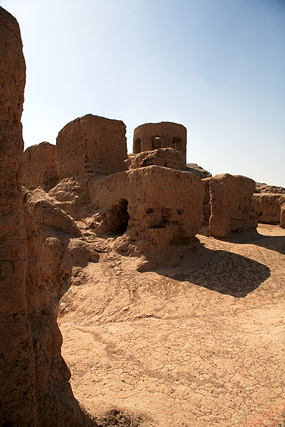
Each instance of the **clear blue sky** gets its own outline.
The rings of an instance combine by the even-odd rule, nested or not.
[[[27,66],[27,79],[23,119],[25,147],[45,140],[54,143],[59,130],[68,122],[87,113],[123,120],[127,126],[128,150],[132,152],[132,134],[135,127],[146,122],[171,121],[182,123],[188,129],[188,162],[197,163],[213,173],[241,174],[269,184],[285,186],[285,0],[54,0],[0,0],[0,4],[16,17],[20,24]]]

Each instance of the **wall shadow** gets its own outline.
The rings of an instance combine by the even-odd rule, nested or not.
[[[224,294],[230,295],[239,298],[243,298],[256,289],[267,279],[270,277],[270,269],[265,265],[258,262],[237,254],[221,250],[212,250],[205,248],[200,242],[196,247],[188,250],[177,249],[176,257],[177,261],[176,265],[168,260],[162,265],[151,268],[151,264],[140,271],[153,271],[160,275],[180,281],[187,281],[202,287]]]
[[[222,240],[232,243],[243,244],[251,244],[275,251],[285,255],[285,236],[270,236],[261,234],[257,231],[247,231],[249,232],[238,233],[234,233],[228,237]]]

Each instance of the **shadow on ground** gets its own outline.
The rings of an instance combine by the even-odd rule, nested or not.
[[[257,231],[249,231],[251,232],[238,233],[234,233],[227,238],[222,240],[232,243],[241,244],[253,244],[257,246],[263,247],[267,249],[273,250],[280,253],[285,255],[285,236],[270,236],[261,234]]]
[[[189,282],[220,293],[230,295],[239,298],[246,296],[260,286],[264,281],[270,277],[270,269],[265,265],[253,260],[240,255],[222,250],[211,250],[204,247],[201,243],[197,243],[196,246],[188,249],[184,248],[178,249],[176,254],[177,262],[168,260],[162,265],[152,268],[146,264],[146,265],[138,271],[154,271],[158,274],[178,281]]]

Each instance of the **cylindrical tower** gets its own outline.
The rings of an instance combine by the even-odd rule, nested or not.
[[[175,123],[169,122],[161,122],[159,123],[149,123],[143,124],[139,126],[134,130],[133,147],[133,153],[136,154],[145,151],[153,150],[159,148],[173,148],[180,152],[183,163],[186,167],[186,154],[187,134],[187,130],[183,125]]]

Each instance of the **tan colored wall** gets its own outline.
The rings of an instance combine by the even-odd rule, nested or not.
[[[159,123],[147,123],[139,126],[134,130],[133,147],[133,152],[137,154],[144,151],[150,151],[157,148],[168,148],[166,147],[174,148],[181,153],[181,160],[184,168],[186,165],[186,156],[187,134],[187,130],[183,125],[170,122],[163,122]],[[155,137],[159,137],[159,139],[155,139]],[[176,140],[178,137],[179,141]]]
[[[24,97],[25,75],[25,63],[22,51],[22,43],[18,23],[10,14],[0,7],[0,73],[1,77],[0,94],[0,134],[1,138],[0,165],[0,259],[1,266],[0,273],[0,379],[0,425],[17,425],[22,426],[35,425],[37,418],[35,388],[34,357],[30,325],[28,317],[25,278],[27,263],[27,252],[23,221],[22,202],[23,156],[23,145],[21,119]]]
[[[97,174],[102,174],[107,175],[126,170],[124,161],[127,157],[126,135],[125,137],[126,127],[122,121],[114,120],[88,114],[69,123],[59,132],[56,143],[58,172],[59,179],[81,176],[88,180],[91,177]]]
[[[209,224],[209,230],[211,235],[218,238],[227,237],[232,231],[252,230],[257,228],[257,221],[256,216],[253,210],[252,197],[255,187],[255,182],[247,177],[239,176],[234,176],[227,174],[213,176],[210,181],[210,194],[211,214]]]
[[[77,402],[73,397],[69,383],[70,373],[61,356],[62,338],[56,322],[56,315],[44,275],[43,264],[49,261],[46,257],[41,257],[43,241],[47,235],[41,235],[36,220],[48,222],[48,231],[54,225],[64,224],[60,216],[69,223],[66,215],[57,213],[48,218],[41,204],[30,211],[32,205],[26,196],[23,203],[22,185],[23,181],[23,147],[21,119],[24,97],[25,75],[25,63],[22,51],[22,45],[18,22],[0,6],[0,74],[2,79],[0,87],[0,136],[1,140],[0,161],[0,327],[0,425],[26,427],[62,426],[79,427],[87,424]],[[58,254],[54,250],[54,259]]]
[[[83,416],[79,407],[78,402],[74,399],[69,382],[70,372],[61,355],[62,337],[57,324],[54,302],[60,291],[64,277],[66,281],[71,272],[63,269],[63,254],[66,250],[67,242],[63,232],[68,232],[68,237],[79,232],[70,218],[48,202],[39,201],[28,193],[25,197],[24,211],[25,215],[25,228],[27,240],[28,261],[25,279],[28,315],[33,345],[33,371],[35,379],[34,390],[30,388],[27,393],[35,393],[36,402],[34,408],[37,418],[35,426],[64,425],[78,427],[84,425]],[[17,381],[24,384],[24,375],[20,373]],[[15,425],[31,426],[24,421]],[[27,416],[28,409],[23,401],[23,411],[25,410]]]
[[[40,186],[46,189],[50,188],[55,185],[58,179],[57,172],[56,146],[46,142],[41,143],[27,148],[24,153],[24,185],[29,188],[33,189]]]
[[[285,202],[285,194],[265,193],[255,193],[253,196],[253,204],[255,213],[258,218],[258,222],[273,224],[279,224],[280,220],[281,205]]]
[[[107,208],[106,215],[110,215],[110,209],[119,205],[122,200],[128,201],[127,209],[129,217],[128,230],[134,238],[146,240],[157,246],[162,246],[181,238],[191,238],[197,233],[202,221],[202,205],[204,194],[203,184],[200,179],[193,174],[156,166],[150,166],[113,175],[100,180],[93,179],[90,183],[90,198],[96,208]],[[110,231],[107,226],[103,231]],[[110,224],[114,223],[111,217]]]

